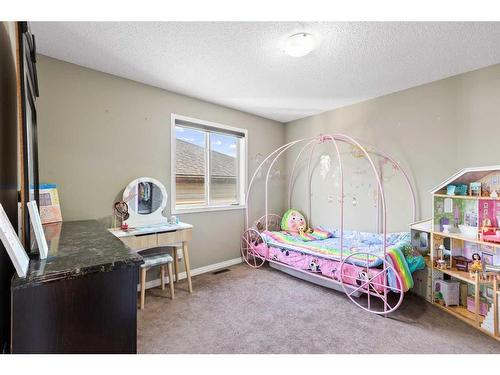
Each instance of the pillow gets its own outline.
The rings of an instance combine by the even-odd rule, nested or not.
[[[288,209],[283,216],[281,222],[281,229],[285,231],[296,232],[304,231],[307,227],[305,217],[298,211],[294,209]]]
[[[389,233],[387,237],[387,244],[390,245],[394,245],[400,242],[409,242],[410,240],[410,236],[409,232],[397,232],[395,233]]]
[[[383,238],[382,233],[366,232],[362,232],[354,230],[344,230],[344,239],[353,239],[357,241],[362,243],[374,245],[379,244],[380,246],[383,242]],[[395,233],[387,233],[387,245],[391,246],[401,242],[409,242],[409,232],[397,232]],[[330,231],[333,233],[333,237],[340,238],[340,229],[335,229]]]

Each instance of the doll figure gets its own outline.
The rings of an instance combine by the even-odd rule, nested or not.
[[[473,253],[472,256],[472,263],[469,269],[471,278],[472,277],[474,277],[483,271],[482,263],[481,262],[481,258],[479,254],[477,253]]]
[[[303,215],[298,211],[294,209],[289,209],[284,213],[281,223],[281,230],[288,231],[294,233],[310,233],[310,231],[307,227],[306,221]]]
[[[492,227],[492,223],[490,219],[487,217],[483,219],[482,227],[487,228]]]

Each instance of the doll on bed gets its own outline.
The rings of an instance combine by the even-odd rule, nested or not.
[[[281,223],[281,230],[288,231],[294,233],[307,233],[311,231],[307,226],[305,218],[300,212],[294,209],[290,209],[285,212],[282,218]]]
[[[288,209],[283,216],[281,222],[281,230],[287,232],[292,235],[297,237],[304,241],[308,241],[324,239],[332,237],[331,233],[320,228],[316,228],[314,229],[308,228],[307,223],[305,218],[298,210],[292,209]]]

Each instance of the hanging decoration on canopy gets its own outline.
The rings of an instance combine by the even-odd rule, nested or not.
[[[320,156],[320,176],[321,176],[323,180],[325,180],[331,168],[331,160],[330,155],[324,154]]]
[[[273,166],[273,170],[272,168],[270,175],[271,179],[275,178],[279,178],[281,176],[281,172],[279,168],[275,166]]]
[[[396,175],[399,171],[399,167],[397,165],[387,158],[383,157],[381,161],[380,160],[381,171],[381,175],[384,182],[390,182]]]
[[[259,168],[259,167],[263,160],[263,156],[261,153],[257,153],[252,159],[254,165],[257,170],[257,174],[256,176],[257,178],[261,178],[262,176],[262,172],[263,168]]]

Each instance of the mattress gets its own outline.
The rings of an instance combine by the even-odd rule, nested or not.
[[[340,250],[340,238],[337,232],[332,232],[333,237],[319,240],[308,241],[304,241],[285,231],[266,231],[261,234],[268,245],[286,250],[291,250],[305,254],[312,255],[322,258],[340,261],[352,254],[362,252],[370,255],[354,255],[349,259],[349,263],[370,268],[381,265],[383,257],[383,240],[382,235],[377,233],[350,231],[344,231],[342,254]],[[390,234],[387,236],[386,247],[389,249],[397,246],[403,246],[410,243],[409,233],[408,232]]]

